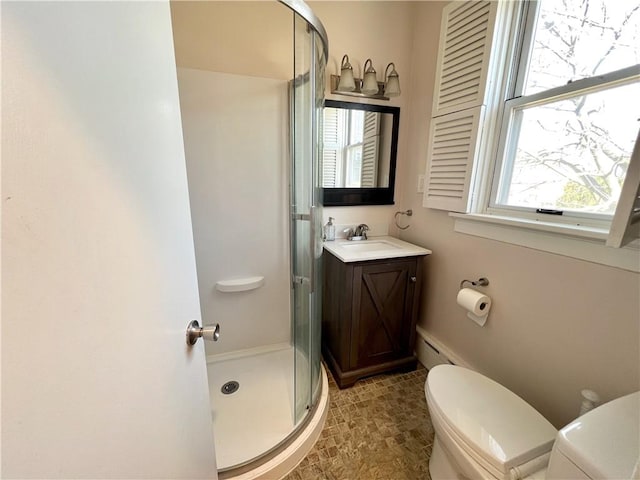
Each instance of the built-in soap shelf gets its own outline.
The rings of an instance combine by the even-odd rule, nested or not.
[[[226,293],[248,291],[260,288],[264,283],[264,276],[253,276],[255,277],[250,277],[228,280],[223,280],[216,282],[215,286],[216,290]]]

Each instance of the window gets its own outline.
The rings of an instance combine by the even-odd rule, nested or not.
[[[341,187],[346,188],[373,188],[377,186],[380,142],[380,131],[383,120],[381,114],[376,112],[356,109],[334,108],[325,107],[324,113],[323,164],[323,188]]]
[[[571,223],[608,224],[615,211],[638,131],[640,108],[640,2],[596,0],[543,0],[524,5],[517,37],[522,48],[513,55],[514,70],[504,106],[500,131],[500,142],[488,210],[509,215],[530,214],[548,214]]]
[[[638,193],[640,149],[636,146],[640,124],[640,0],[546,0],[523,2],[477,0],[449,3],[443,11],[425,182],[424,206],[462,213],[468,219],[561,235],[577,238],[595,239],[603,246],[613,221],[619,223],[621,203],[626,211],[623,225],[640,222],[640,198]],[[571,251],[573,246],[566,244],[563,251]],[[536,242],[521,240],[530,247]]]
[[[363,129],[364,117],[364,111],[351,111],[345,110],[344,112],[348,118],[347,125],[348,126],[346,134],[343,136],[349,140],[344,145],[345,168],[346,172],[345,179],[345,187],[359,187],[361,175],[362,167]]]

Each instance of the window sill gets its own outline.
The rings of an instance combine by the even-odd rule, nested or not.
[[[604,229],[571,225],[562,225],[536,221],[531,221],[501,216],[481,214],[469,214],[449,213],[455,220],[454,230],[457,232],[486,238],[587,261],[635,272],[640,272],[640,251],[637,240],[625,248],[611,248],[604,245],[609,233]]]

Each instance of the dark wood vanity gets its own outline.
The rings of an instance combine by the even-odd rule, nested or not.
[[[409,371],[415,369],[417,360],[414,354],[415,330],[420,300],[424,255],[351,262],[345,263],[325,249],[323,256],[323,279],[322,348],[323,355],[340,389],[351,386],[358,380],[367,376],[395,370]]]

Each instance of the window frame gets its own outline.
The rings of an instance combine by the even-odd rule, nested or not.
[[[454,220],[454,231],[632,271],[640,273],[640,134],[638,135],[613,219],[605,225],[588,225],[581,220],[569,225],[563,217],[519,212],[515,215],[509,211],[500,214],[488,210],[506,95],[518,80],[515,60],[523,62],[523,45],[535,31],[529,27],[529,37],[513,34],[522,31],[523,23],[533,22],[531,4],[525,0],[512,1],[475,0],[463,2],[450,2],[442,10],[438,53],[425,165],[425,185],[422,205],[427,208],[447,211]]]
[[[568,211],[563,211],[563,215],[552,215],[537,213],[535,207],[526,207],[507,205],[498,202],[503,176],[503,166],[510,160],[510,165],[514,164],[520,125],[516,115],[528,108],[634,83],[640,81],[640,66],[636,65],[602,75],[575,80],[564,85],[527,95],[522,95],[526,81],[533,44],[540,3],[535,0],[527,2],[518,2],[511,24],[508,28],[510,34],[505,36],[505,56],[500,73],[504,74],[505,80],[501,83],[495,82],[493,94],[489,93],[496,105],[493,130],[496,135],[484,137],[490,145],[485,151],[489,153],[489,158],[484,160],[484,169],[482,163],[474,166],[478,180],[475,190],[476,194],[471,204],[471,212],[482,214],[510,217],[517,221],[521,220],[602,229],[610,228],[613,215]]]

